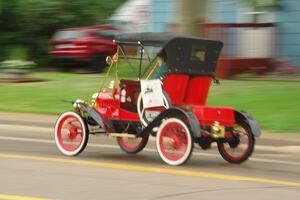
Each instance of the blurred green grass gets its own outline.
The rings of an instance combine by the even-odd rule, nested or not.
[[[237,109],[245,110],[253,114],[258,120],[262,128],[274,132],[293,132],[300,133],[300,102],[300,82],[252,81],[221,81],[220,85],[213,84],[208,99],[208,105],[227,106],[231,106]],[[49,114],[58,114],[64,111],[72,109],[72,105],[61,100],[85,99],[89,100],[93,93],[100,89],[101,83],[104,79],[104,75],[74,74],[64,73],[35,73],[30,77],[43,78],[50,81],[35,83],[23,83],[19,84],[7,83],[0,83],[0,111],[27,112]]]
[[[97,91],[100,86],[103,77],[92,75],[86,75],[62,73],[35,73],[30,77],[46,79],[46,82],[28,83],[0,83],[0,110],[4,111],[27,112],[49,114],[57,114],[63,111],[71,109],[71,104],[61,101],[64,100],[89,99],[93,93]]]

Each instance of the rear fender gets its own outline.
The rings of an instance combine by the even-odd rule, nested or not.
[[[189,129],[190,127],[192,135],[194,138],[202,136],[201,135],[201,129],[197,118],[193,112],[188,112],[178,108],[173,107],[165,110],[150,123],[141,133],[142,134],[144,134],[152,132],[153,128],[159,126],[164,118],[176,117],[177,118],[186,118],[188,121]]]
[[[245,121],[249,126],[252,132],[255,137],[259,137],[261,134],[261,130],[257,121],[250,113],[243,111],[239,111],[235,110],[235,117],[236,121]]]

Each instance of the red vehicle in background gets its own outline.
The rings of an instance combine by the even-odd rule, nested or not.
[[[95,71],[100,72],[106,65],[105,58],[114,54],[117,48],[115,43],[113,43],[111,35],[112,36],[117,32],[114,28],[106,26],[101,26],[97,27],[91,27],[69,28],[61,29],[56,32],[53,37],[50,41],[51,45],[49,49],[49,54],[51,57],[54,66],[61,67],[65,70],[71,70],[75,67],[83,67],[91,71]]]

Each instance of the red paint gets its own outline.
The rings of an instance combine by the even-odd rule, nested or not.
[[[211,78],[209,77],[192,77],[194,78],[190,78],[187,89],[184,102],[187,104],[198,105],[205,105],[209,90],[211,83]]]
[[[126,99],[129,95],[132,101],[132,103],[131,104],[127,102],[124,103],[120,102],[120,91],[116,90],[104,91],[100,92],[96,100],[96,110],[103,116],[108,119],[117,119],[129,121],[138,121],[140,120],[138,114],[134,112],[129,111],[128,109],[133,107],[136,108],[136,103],[137,99],[140,89],[137,81],[132,81],[122,80],[120,84],[120,89],[124,85],[126,89]]]
[[[193,111],[197,117],[201,125],[213,125],[215,121],[219,121],[221,125],[226,126],[234,126],[235,122],[234,111],[231,107],[221,107],[205,106],[209,90],[211,83],[211,77],[204,77],[200,76],[196,77],[183,74],[169,74],[163,82],[163,88],[169,96],[173,105],[190,105]]]
[[[205,106],[198,106],[192,105],[192,110],[198,119],[200,124],[204,126],[209,125],[213,125],[215,121],[221,122],[220,123],[220,125],[233,127],[235,123],[235,121],[234,110],[230,107],[225,107]]]
[[[233,136],[231,132],[227,132],[229,133],[225,133],[225,137],[228,138],[232,138]]]
[[[132,112],[130,112],[126,110],[122,109],[120,109],[119,112],[120,113],[118,117],[115,117],[122,120],[131,121],[140,121],[140,119],[138,115],[138,113]]]
[[[111,91],[104,91],[100,92],[96,100],[96,109],[99,113],[108,118],[116,118],[118,115],[119,117],[119,109],[120,105],[119,96],[117,92],[113,90]]]
[[[166,78],[163,81],[163,90],[167,93],[171,100],[172,104],[181,104],[184,102],[184,98],[186,91],[189,79],[189,75],[181,74],[168,74]]]
[[[225,107],[207,106],[205,105],[211,83],[211,77],[196,77],[184,74],[169,74],[163,81],[163,88],[170,98],[173,105],[189,105],[199,121],[200,125],[205,126],[213,125],[217,121],[223,126],[234,127],[235,121],[234,110],[230,107]],[[120,85],[120,89],[116,90],[100,92],[96,101],[97,103],[96,109],[101,115],[108,119],[116,119],[130,121],[140,121],[139,115],[135,111],[138,95],[140,92],[140,85],[139,81],[121,80]],[[126,100],[129,96],[132,102],[120,102],[120,90],[126,89]]]

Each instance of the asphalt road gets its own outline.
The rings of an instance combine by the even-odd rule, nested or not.
[[[61,155],[55,147],[53,136],[52,117],[49,122],[37,118],[31,123],[26,123],[35,118],[30,117],[23,121],[4,119],[0,117],[0,199],[25,200],[52,199],[164,199],[244,199],[270,199],[274,200],[286,198],[293,199],[300,199],[300,154],[297,153],[300,142],[296,139],[291,141],[278,139],[258,139],[256,151],[250,160],[240,165],[235,165],[225,162],[215,149],[204,151],[197,147],[190,161],[183,166],[177,167],[170,167],[161,161],[155,149],[154,140],[150,141],[145,150],[137,155],[127,155],[120,150],[113,138],[101,136],[91,136],[88,147],[80,156],[70,158]]]

